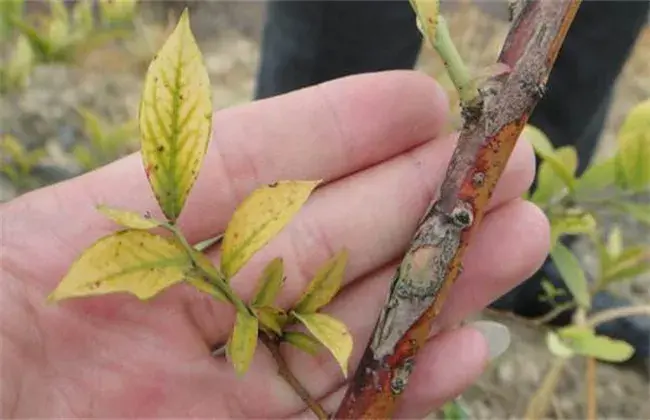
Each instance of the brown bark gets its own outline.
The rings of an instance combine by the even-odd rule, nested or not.
[[[510,67],[510,72],[490,80],[481,87],[481,100],[464,111],[465,122],[438,198],[433,200],[415,234],[410,247],[395,275],[387,301],[363,356],[335,418],[386,418],[392,416],[415,365],[415,356],[427,339],[432,323],[440,312],[450,289],[462,268],[461,261],[472,234],[482,219],[489,198],[533,109],[543,95],[544,87],[568,29],[579,6],[580,0],[529,0],[520,4],[497,61]]]

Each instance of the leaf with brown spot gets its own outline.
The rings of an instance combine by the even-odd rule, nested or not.
[[[175,222],[180,215],[190,191],[195,182],[206,152],[211,133],[212,119],[212,102],[209,78],[199,49],[190,27],[188,12],[184,10],[177,25],[149,66],[145,79],[139,112],[142,158],[149,182],[164,214],[170,222]]]
[[[149,299],[165,289],[182,281],[186,273],[192,266],[192,262],[183,246],[173,239],[159,236],[143,230],[132,229],[114,233],[100,239],[84,251],[74,263],[57,287],[48,297],[48,301],[56,301],[74,297],[98,295],[120,292],[128,292],[143,300]]]
[[[228,279],[235,275],[247,261],[285,227],[302,207],[311,193],[321,181],[280,181],[273,184],[260,187],[247,196],[236,210],[233,215],[224,234],[222,245],[221,270]]]

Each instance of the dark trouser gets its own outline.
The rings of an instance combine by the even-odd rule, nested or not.
[[[423,40],[415,25],[414,14],[407,1],[314,1],[270,0],[262,47],[261,65],[255,94],[256,98],[269,97],[351,74],[397,69],[413,69]],[[649,3],[645,1],[613,1],[583,0],[550,76],[545,96],[538,104],[529,122],[547,133],[555,146],[572,145],[577,148],[579,159],[579,174],[588,165],[599,139],[609,107],[612,88],[648,16]],[[540,281],[545,275],[561,288],[559,277],[547,260],[544,268],[534,276],[495,302],[492,307],[512,310],[524,316],[537,316],[551,309],[539,303]]]
[[[421,47],[422,38],[415,25],[414,14],[407,0],[353,1],[269,0],[262,47],[261,64],[254,97],[261,98],[273,96],[347,75],[385,70],[413,68]],[[647,1],[614,1],[584,0],[570,29],[549,80],[547,93],[539,103],[529,121],[546,132],[556,146],[571,145],[577,147],[580,160],[579,172],[585,168],[595,150],[609,106],[611,90],[647,17],[649,5]]]

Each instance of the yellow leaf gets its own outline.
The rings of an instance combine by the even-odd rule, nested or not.
[[[234,276],[243,265],[261,248],[286,226],[304,204],[313,190],[321,181],[282,181],[260,187],[251,193],[238,207],[229,223],[224,235],[222,246],[221,268],[228,279]]]
[[[238,311],[237,313],[235,325],[233,333],[230,338],[227,345],[227,355],[234,367],[238,375],[243,375],[248,369],[253,358],[257,344],[258,332],[258,321],[255,317],[243,312]]]
[[[266,266],[259,280],[258,287],[253,299],[252,304],[254,306],[261,307],[267,305],[272,305],[280,290],[284,280],[283,262],[282,258],[275,258]]]
[[[264,306],[260,307],[254,307],[252,308],[258,319],[261,324],[265,327],[278,334],[282,334],[282,329],[286,323],[288,318],[286,312],[279,308],[270,306]]]
[[[340,288],[346,263],[348,258],[348,252],[344,249],[336,254],[321,267],[311,282],[308,288],[294,308],[295,311],[301,313],[311,313],[315,312],[330,301],[336,294]]]
[[[145,78],[142,98],[139,111],[142,157],[146,173],[154,193],[166,217],[173,222],[179,217],[191,189],[195,182],[205,155],[211,132],[212,120],[212,104],[210,83],[200,50],[191,31],[187,9],[181,16],[178,24],[151,63]]]
[[[119,292],[128,292],[143,300],[149,299],[166,288],[182,281],[187,271],[192,268],[191,260],[183,247],[174,240],[160,236],[141,230],[124,230],[102,238],[89,247],[73,264],[56,289],[49,295],[48,300],[53,301],[74,297],[98,295]]]
[[[128,228],[146,230],[161,226],[163,222],[153,219],[141,216],[141,215],[135,212],[122,210],[113,208],[103,205],[97,205],[97,210],[112,220],[119,224]]]
[[[347,378],[348,363],[353,347],[353,339],[345,324],[331,316],[319,313],[303,314],[293,312],[293,314],[323,345],[329,349],[341,368],[344,376]]]
[[[311,336],[300,332],[294,332],[288,331],[283,334],[282,340],[287,342],[300,349],[312,355],[316,356],[323,347],[321,343]]]
[[[627,116],[619,131],[618,138],[618,143],[619,149],[617,153],[617,159],[624,178],[625,187],[638,191],[650,188],[650,165],[647,164],[650,160],[650,99],[647,99],[634,107]]]

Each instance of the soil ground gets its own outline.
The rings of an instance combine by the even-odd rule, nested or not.
[[[27,90],[0,96],[0,119],[3,132],[11,133],[29,148],[47,147],[49,156],[32,171],[37,183],[27,189],[49,184],[84,171],[71,156],[72,147],[90,142],[75,108],[83,105],[114,124],[126,121],[136,115],[142,77],[153,52],[164,38],[163,26],[169,9],[179,11],[184,2],[144,2],[145,32],[140,32],[126,46],[101,48],[75,65],[41,64],[34,70]],[[264,3],[255,1],[191,1],[190,6],[193,28],[205,57],[213,89],[214,107],[223,108],[250,101],[258,62],[259,44],[264,15]],[[499,320],[508,325],[513,336],[510,349],[486,371],[478,383],[463,394],[471,418],[482,419],[522,418],[527,402],[539,386],[553,359],[545,348],[543,331],[522,321],[487,312],[478,316]],[[609,365],[598,365],[598,414],[603,418],[650,418],[650,405],[647,376],[640,371]],[[471,6],[460,6],[449,12],[450,27],[461,53],[476,68],[486,65],[494,59],[507,28],[505,23]],[[614,101],[599,148],[599,156],[610,154],[615,144],[615,132],[631,106],[650,96],[650,29],[646,29],[616,86]],[[569,363],[551,402],[550,418],[584,418],[584,361],[576,360]],[[617,291],[637,302],[650,300],[650,279],[642,277]],[[648,231],[629,220],[616,220],[623,226],[627,240],[649,243]],[[426,48],[418,65],[419,70],[432,75],[443,75],[439,61]],[[5,201],[27,190],[0,177],[0,201]],[[591,250],[582,246],[582,258],[589,265]],[[40,4],[30,4],[34,11],[40,8]],[[108,156],[109,161],[119,156]],[[134,149],[126,148],[122,154]]]

